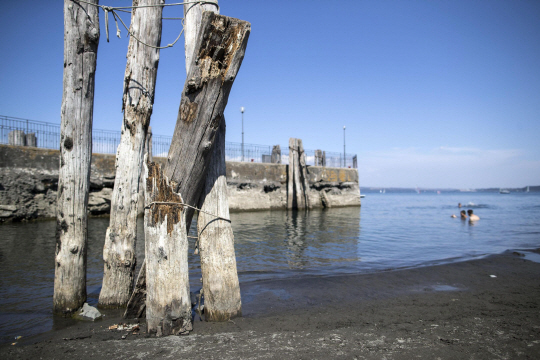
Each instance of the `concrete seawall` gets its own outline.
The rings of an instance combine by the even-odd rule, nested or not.
[[[59,151],[29,147],[0,145],[0,221],[15,221],[55,217],[58,179]],[[287,189],[287,165],[237,162],[227,162],[227,178],[230,208],[230,212],[281,209],[286,209]],[[331,206],[360,206],[358,175],[357,169],[332,168],[307,166],[310,187],[309,194],[310,200],[314,207],[322,207],[321,195],[325,193]],[[115,175],[115,155],[107,154],[93,154],[92,158],[89,201],[89,211],[91,215],[107,215],[110,211],[110,201]],[[154,158],[155,161],[164,165],[166,158]]]

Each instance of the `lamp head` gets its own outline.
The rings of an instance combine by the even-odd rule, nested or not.
[[[344,131],[346,128],[346,126],[343,126]]]
[[[244,113],[245,109],[246,108],[242,107],[240,109],[241,113]]]

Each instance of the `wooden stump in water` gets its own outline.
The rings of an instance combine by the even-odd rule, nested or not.
[[[241,300],[234,246],[234,236],[229,217],[229,205],[227,195],[227,190],[225,156],[225,121],[223,120],[220,127],[214,152],[207,175],[204,189],[201,198],[200,210],[197,221],[204,299],[204,317],[206,321],[225,321],[241,315]]]
[[[60,146],[60,163],[58,187],[54,293],[53,297],[54,309],[56,313],[70,314],[82,306],[86,299],[87,212],[92,146],[92,128],[95,74],[99,37],[99,8],[95,5],[64,0],[64,52],[63,95],[61,111]],[[96,0],[87,0],[91,3],[98,4]]]
[[[146,318],[149,333],[154,333],[158,336],[176,335],[192,330],[190,291],[189,293],[188,243],[185,223],[186,213],[181,195],[174,190],[177,184],[164,176],[159,165],[154,163],[145,164],[147,174],[145,200],[146,201],[144,226],[145,230],[146,292]]]

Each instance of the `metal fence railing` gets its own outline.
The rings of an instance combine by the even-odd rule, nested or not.
[[[21,135],[31,135],[35,142],[27,144],[31,146],[35,145],[40,148],[59,149],[60,131],[60,125],[46,122],[18,118],[0,115],[0,144],[10,144],[10,132],[17,131]],[[226,142],[226,161],[238,161],[264,163],[271,163],[272,146],[230,142]],[[121,132],[116,131],[93,129],[92,134],[92,151],[96,153],[115,154],[120,141]],[[325,151],[326,167],[346,167],[357,168],[356,155],[333,152]],[[153,134],[152,139],[152,153],[154,157],[166,157],[172,140],[172,136],[157,135]],[[306,165],[315,165],[315,150],[305,149]],[[281,147],[281,164],[289,164],[289,145]]]

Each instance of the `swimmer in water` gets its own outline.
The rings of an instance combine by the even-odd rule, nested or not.
[[[462,207],[461,203],[458,203],[458,208],[461,208]]]
[[[457,217],[454,213],[453,215],[452,213],[451,218],[456,218]]]
[[[467,217],[465,210],[462,210],[460,213],[461,220],[462,219],[466,219]]]
[[[470,208],[467,212],[469,216],[469,221],[476,221],[480,219],[477,215],[473,214],[473,210],[471,209]]]

